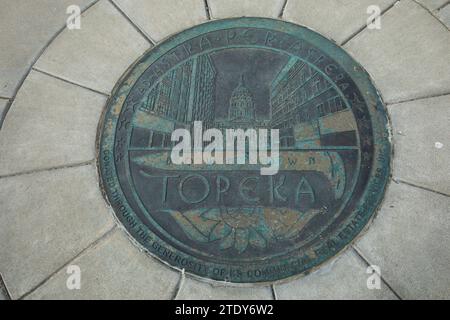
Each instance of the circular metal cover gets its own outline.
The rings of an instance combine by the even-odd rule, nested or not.
[[[127,230],[148,252],[175,267],[204,278],[237,283],[261,283],[282,280],[308,272],[336,254],[351,242],[371,219],[383,196],[390,172],[391,149],[385,108],[367,73],[346,53],[333,43],[309,29],[277,20],[254,18],[240,18],[207,23],[177,34],[148,52],[133,65],[117,86],[108,104],[102,125],[99,149],[99,168],[103,189],[117,217]],[[275,176],[263,176],[254,165],[175,165],[170,161],[172,132],[178,128],[192,129],[193,121],[202,121],[205,127],[223,130],[256,128],[280,129],[280,170]]]

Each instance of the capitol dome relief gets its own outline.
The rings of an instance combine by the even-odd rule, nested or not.
[[[255,118],[255,108],[252,95],[248,88],[245,85],[244,79],[244,75],[242,75],[240,81],[238,85],[234,90],[231,96],[230,101],[229,120],[239,120],[237,119],[254,120]]]

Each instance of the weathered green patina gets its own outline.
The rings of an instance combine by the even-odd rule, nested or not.
[[[367,73],[351,57],[335,44],[307,28],[276,20],[255,18],[242,18],[211,22],[192,28],[170,38],[148,52],[122,78],[108,104],[102,125],[99,149],[99,170],[105,193],[118,218],[128,231],[148,252],[175,267],[204,278],[239,283],[261,283],[282,280],[308,272],[339,252],[357,236],[373,216],[383,196],[390,173],[391,148],[386,111]],[[178,128],[192,129],[193,121],[202,121],[205,128],[234,129],[264,128],[280,130],[280,172],[274,176],[261,176],[258,165],[176,165],[170,162],[172,132]]]

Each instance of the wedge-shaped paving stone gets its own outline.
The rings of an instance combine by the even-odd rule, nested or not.
[[[102,110],[106,102],[106,97],[90,91],[37,72],[32,71],[24,83],[4,121],[0,136],[0,176],[9,175],[22,172],[74,164],[89,161],[95,159],[95,147],[96,131]]]
[[[382,275],[398,294],[404,299],[450,299],[450,276],[448,269],[450,262],[450,252],[448,248],[450,241],[450,198],[403,184],[392,183],[389,188],[382,208],[378,217],[365,236],[359,242],[357,246],[362,253],[371,263],[380,267]]]
[[[231,17],[241,17],[245,16],[250,17],[271,17],[276,18],[281,12],[285,3],[285,0],[225,0],[227,1],[219,0],[207,0],[213,18],[221,19]]]
[[[0,301],[2,301],[9,300],[6,294],[2,288],[0,288]]]
[[[449,0],[415,0],[420,3],[425,7],[432,11],[437,9],[444,5]]]
[[[394,293],[381,281],[381,289],[368,289],[367,284],[367,280],[371,274],[366,273],[368,267],[352,249],[349,249],[339,257],[321,269],[314,273],[298,280],[282,285],[274,286],[279,299],[285,300],[294,299],[333,299],[342,300],[365,299],[396,299]]]
[[[18,0],[14,1],[1,1],[0,38],[1,47],[0,54],[0,96],[12,97],[17,87],[25,76],[40,52],[51,39],[64,25],[69,15],[67,15],[67,8],[71,5],[78,5],[82,10],[95,0],[42,0],[38,1],[32,0]]]
[[[81,274],[81,290],[68,290],[66,285],[67,279],[66,270],[62,270],[46,283],[26,298],[33,299],[148,299],[170,299],[174,295],[176,287],[181,275],[144,254],[130,242],[122,230],[117,229],[113,234],[107,236],[70,264],[80,266]]]
[[[442,9],[441,8],[437,14],[441,21],[449,28],[450,28],[450,3],[444,7]]]
[[[0,276],[0,301],[10,300],[9,295],[8,295],[6,287],[4,285],[1,275]]]
[[[332,39],[338,43],[342,43],[359,30],[366,25],[367,21],[371,14],[367,13],[369,5],[377,5],[382,12],[397,0],[348,0],[344,1],[328,0],[316,1],[318,0],[288,0],[286,8],[283,17],[289,21],[307,26],[319,32]]]
[[[204,4],[204,0],[185,0],[181,1],[177,0],[113,0],[138,27],[150,38],[154,41],[159,41],[167,37],[172,34],[201,23],[207,21],[206,8]]]
[[[5,288],[0,288],[0,301],[10,300],[8,299],[10,298],[8,298],[4,289]]]
[[[96,170],[94,166],[84,166],[80,167],[55,170],[0,179],[0,206],[1,210],[0,219],[0,271],[7,286],[13,298],[17,299],[31,290],[114,226],[114,221],[103,200],[96,178]]]
[[[390,113],[394,130],[395,148],[394,167],[394,177],[418,185],[450,195],[450,126],[450,95],[439,97],[392,105],[389,108]]]
[[[68,80],[105,93],[109,93],[117,81],[129,66],[143,53],[150,47],[149,43],[127,20],[111,3],[105,0],[101,0],[81,16],[81,30],[66,30],[50,45],[36,64],[36,68]]]
[[[273,295],[270,287],[255,287],[251,288],[223,286],[217,286],[195,280],[187,277],[177,296],[177,300],[249,300],[247,299],[256,300],[273,300]]]
[[[382,16],[382,30],[365,30],[352,39],[345,47],[372,75],[386,102],[391,103],[403,101],[411,99],[448,93],[450,89],[450,33],[447,28],[426,10],[415,2],[407,0],[396,5]]]

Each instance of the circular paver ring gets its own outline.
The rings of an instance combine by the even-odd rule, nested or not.
[[[367,298],[445,296],[447,280],[439,271],[448,257],[448,251],[437,244],[446,243],[448,200],[447,114],[450,82],[447,57],[450,50],[448,29],[416,1],[385,2],[380,30],[364,29],[366,6],[355,8],[364,12],[364,19],[356,19],[347,7],[331,18],[327,14],[305,15],[307,2],[288,1],[281,19],[227,19],[201,24],[210,20],[202,1],[183,1],[177,11],[166,1],[158,6],[157,15],[167,17],[158,10],[184,15],[189,11],[189,17],[159,20],[154,11],[136,10],[137,2],[127,6],[117,0],[100,0],[83,14],[81,30],[66,30],[54,39],[30,71],[14,99],[0,132],[0,207],[7,209],[0,216],[0,225],[21,227],[22,232],[0,232],[0,271],[12,297],[123,297],[120,286],[129,282],[133,297],[242,297],[271,298],[274,291],[281,298],[315,297],[316,292],[340,298],[343,291]],[[241,216],[233,209],[244,207],[239,199],[226,200],[225,208],[209,205],[206,211],[195,203],[179,205],[176,201],[195,202],[204,197],[183,187],[196,183],[217,194],[217,176],[212,178],[202,171],[191,174],[172,185],[174,198],[168,198],[167,215],[162,218],[154,215],[155,204],[165,189],[149,183],[155,170],[169,171],[164,161],[148,161],[148,150],[162,135],[146,139],[146,132],[136,134],[139,120],[156,134],[170,133],[162,119],[148,123],[148,116],[156,114],[144,102],[152,83],[167,83],[173,62],[192,64],[195,58],[189,54],[169,58],[168,52],[186,42],[193,42],[187,47],[204,66],[204,51],[211,50],[211,59],[219,74],[228,66],[215,50],[220,43],[223,28],[235,29],[235,24],[256,29],[261,24],[268,30],[263,41],[257,31],[236,38],[237,44],[256,51],[263,50],[272,63],[268,66],[255,59],[254,63],[265,73],[283,66],[296,67],[296,57],[319,76],[315,86],[330,86],[337,95],[330,111],[348,111],[349,122],[333,121],[321,135],[301,146],[300,151],[312,149],[310,142],[352,150],[356,155],[353,163],[339,151],[314,150],[316,156],[308,157],[316,171],[289,183],[289,188],[276,187],[282,180],[272,180],[273,203],[262,203]],[[389,185],[381,214],[364,237],[330,266],[333,272],[309,275],[310,282],[279,284],[268,290],[223,287],[214,289],[184,276],[184,271],[196,278],[266,285],[310,272],[345,249],[374,215],[384,193],[390,171],[391,139],[396,147],[393,169],[394,183]],[[233,71],[228,86],[246,101],[262,99],[248,74]],[[94,285],[80,291],[65,290],[67,262],[80,266],[86,278]],[[378,263],[390,286],[383,285],[382,290],[366,290],[366,264]],[[293,204],[281,205],[282,198],[289,193],[290,199],[312,200],[318,185],[324,186],[331,198],[320,198],[316,206],[298,208]],[[281,128],[283,146],[292,147],[292,141],[302,133],[288,126]],[[349,136],[330,140],[336,133],[351,131],[333,125],[350,124],[357,133],[352,145]],[[208,0],[211,19],[239,16],[241,12],[216,14],[216,1]],[[273,128],[277,125],[257,110],[253,119],[262,128]],[[224,111],[215,123],[226,129],[234,124]],[[381,94],[393,120],[392,136],[388,136],[386,115]],[[147,71],[158,65],[157,58],[164,60],[153,78],[145,79]],[[215,32],[215,39],[194,43],[204,32]],[[276,41],[289,37],[302,39],[305,47],[292,45],[293,41]],[[126,166],[119,168],[116,161],[121,154],[129,156]],[[270,220],[273,208],[289,221]],[[228,241],[238,230],[246,241]],[[202,230],[191,230],[192,220],[201,221]],[[253,236],[253,225],[257,225],[256,231],[267,230],[267,235]],[[435,266],[426,277],[421,276],[432,260]],[[219,189],[234,180],[220,177]],[[148,257],[133,246],[132,242],[158,259]],[[256,10],[243,13],[249,16],[267,15]],[[298,230],[311,232],[296,238],[290,237]],[[277,17],[282,6],[275,8],[268,16]],[[406,32],[415,20],[414,36]],[[423,251],[434,256],[430,259],[421,259]],[[354,182],[355,192],[350,192],[348,180]],[[299,120],[280,117],[280,123]],[[262,220],[249,219],[255,211]],[[102,138],[95,150],[97,132]],[[105,202],[110,202],[113,210],[106,210]],[[375,90],[370,78],[374,79],[380,94]],[[120,77],[138,57],[138,62]],[[124,237],[123,225],[131,237]],[[292,177],[304,171],[297,168]],[[132,121],[127,124],[127,109]],[[358,180],[364,171],[367,179]],[[157,259],[175,268],[159,264]],[[215,231],[220,237],[209,238]]]

